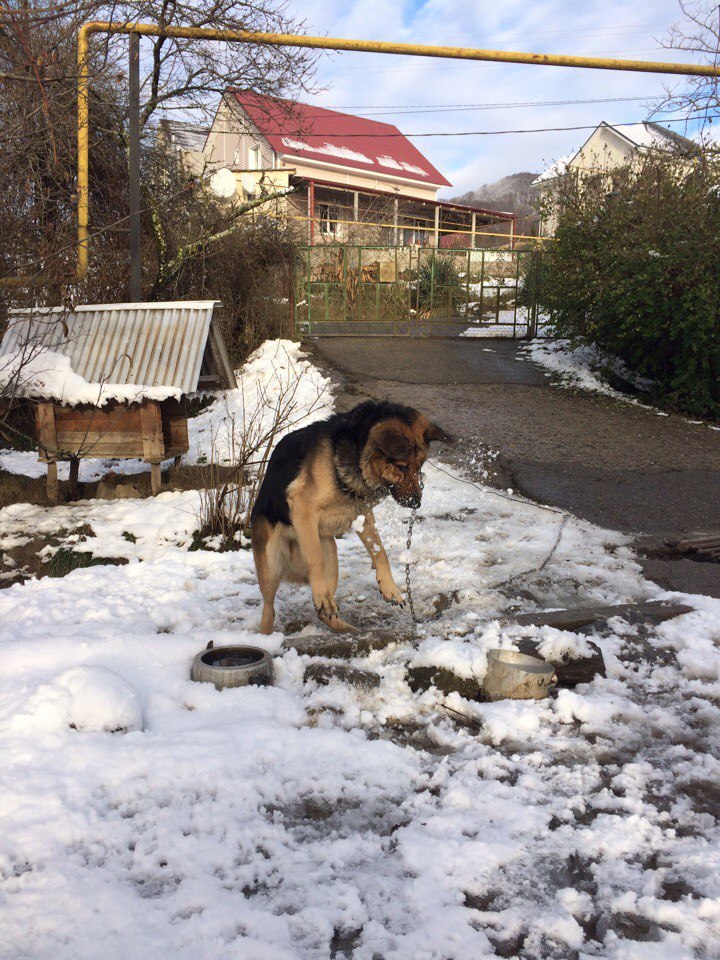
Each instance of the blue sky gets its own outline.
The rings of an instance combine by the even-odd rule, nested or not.
[[[316,103],[396,124],[405,134],[570,126],[645,119],[665,87],[682,85],[682,79],[656,75],[469,62],[457,62],[340,52],[321,59],[316,80],[321,89],[311,99]],[[308,33],[342,37],[658,60],[683,59],[659,46],[670,25],[681,18],[677,0],[607,0],[601,5],[568,0],[492,0],[290,0],[290,9],[305,21]],[[539,171],[551,161],[580,145],[590,132],[576,131],[501,136],[417,138],[415,144],[455,185],[442,193],[452,195],[520,170]],[[637,101],[466,109],[464,105],[487,105],[635,97]]]

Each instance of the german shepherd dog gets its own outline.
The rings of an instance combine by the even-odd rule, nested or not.
[[[393,578],[388,559],[375,524],[372,508],[389,494],[403,507],[418,508],[422,494],[421,469],[431,441],[451,441],[451,437],[415,409],[393,403],[366,401],[345,414],[337,414],[286,435],[273,451],[252,512],[252,546],[263,603],[261,633],[272,633],[275,617],[274,600],[281,581],[310,583],[314,604],[321,621],[337,632],[356,629],[339,617],[335,596],[338,584],[338,559],[335,538],[343,535],[354,525],[372,561],[381,595],[389,602],[402,605],[403,597]],[[364,522],[354,523],[363,514]]]

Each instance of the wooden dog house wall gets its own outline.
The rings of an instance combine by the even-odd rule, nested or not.
[[[85,457],[114,458],[140,458],[151,465],[151,485],[153,494],[161,490],[161,465],[163,460],[180,456],[189,449],[186,401],[184,397],[179,400],[171,399],[160,401],[145,399],[138,403],[127,404],[114,401],[101,408],[89,405],[68,407],[54,402],[38,402],[36,409],[36,425],[41,460],[48,462],[47,481],[48,498],[55,503],[58,498],[57,462],[70,460],[70,497],[76,497],[80,459]]]

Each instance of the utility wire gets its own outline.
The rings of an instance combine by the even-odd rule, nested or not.
[[[593,130],[598,127],[598,123],[582,125],[556,126],[537,128],[521,128],[494,130],[412,132],[352,133],[344,133],[339,135],[335,132],[306,132],[296,127],[285,131],[281,129],[271,132],[270,136],[277,136],[302,139],[317,138],[331,139],[339,136],[340,139],[372,139],[446,137],[487,136]],[[648,119],[644,119],[608,124],[613,128],[634,126],[645,123],[659,123]],[[696,118],[690,117],[663,118],[661,125],[673,123],[689,123]],[[239,131],[213,131],[213,136],[237,136]],[[710,115],[707,119],[720,119],[720,114]],[[194,129],[190,124],[188,130]]]
[[[533,101],[433,104],[386,104],[317,106],[325,110],[342,112],[347,111],[371,111],[354,113],[355,116],[364,117],[469,111],[525,108],[629,102],[635,102],[656,99],[658,94],[651,94],[644,96],[620,97],[542,101]],[[184,121],[172,121],[178,128]],[[188,124],[188,129],[193,129],[193,124]]]
[[[411,107],[407,109],[391,109],[380,108],[376,111],[361,113],[356,115],[366,117],[377,116],[437,113],[442,112],[459,112],[485,110],[526,108],[604,103],[633,102],[653,99],[657,95],[647,96],[588,99],[520,102],[431,106],[425,107]]]
[[[645,96],[610,98],[578,99],[550,101],[526,101],[462,103],[439,103],[367,104],[333,105],[325,108],[332,110],[368,110],[416,108],[421,109],[468,108],[499,108],[519,106],[537,106],[598,103],[652,99],[658,94],[649,94]]]

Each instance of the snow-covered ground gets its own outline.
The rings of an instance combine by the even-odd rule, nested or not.
[[[683,598],[696,611],[651,629],[616,621],[593,639],[603,647],[609,676],[542,702],[475,703],[436,692],[412,693],[405,680],[407,666],[440,665],[482,680],[487,651],[527,635],[570,650],[586,642],[576,633],[514,625],[504,616],[516,610],[619,602],[661,595],[643,576],[622,536],[475,484],[443,463],[430,463],[412,547],[406,550],[408,512],[389,501],[375,512],[399,584],[406,558],[412,562],[413,594],[422,622],[415,639],[406,613],[381,603],[363,546],[352,533],[339,543],[341,613],[359,625],[393,630],[397,642],[351,662],[379,676],[376,688],[302,680],[309,658],[283,646],[284,635],[258,636],[260,601],[250,552],[187,551],[197,522],[198,494],[165,492],[153,499],[86,503],[51,508],[18,504],[0,511],[0,549],[41,532],[127,564],[78,569],[61,579],[43,578],[0,591],[0,740],[4,774],[0,788],[0,910],[3,960],[115,960],[172,956],[178,960],[327,960],[447,960],[503,957],[634,960],[709,960],[720,955],[719,776],[720,602],[702,597]],[[190,659],[210,641],[262,644],[275,655],[276,685],[222,691],[189,681]],[[286,635],[317,633],[308,587],[284,585],[279,593],[278,620]],[[243,403],[239,395],[217,400],[192,425],[199,454],[222,453],[214,439]],[[302,365],[302,403],[320,415],[315,398],[328,384],[291,346],[293,361]],[[272,382],[270,346],[246,367],[243,384]]]
[[[506,337],[510,338],[521,336],[528,326],[528,314],[525,308],[507,308],[499,311],[496,323],[495,314],[491,312],[481,316],[472,321],[475,325],[469,327],[459,335],[464,338],[489,338]]]
[[[522,348],[530,359],[551,373],[559,376],[564,385],[576,387],[626,400],[630,398],[611,387],[603,380],[599,370],[608,364],[608,358],[599,353],[592,345],[584,345],[572,346],[569,340],[562,338],[557,339],[537,339],[525,344]],[[630,372],[618,361],[614,362],[619,367],[618,372],[630,379]]]

